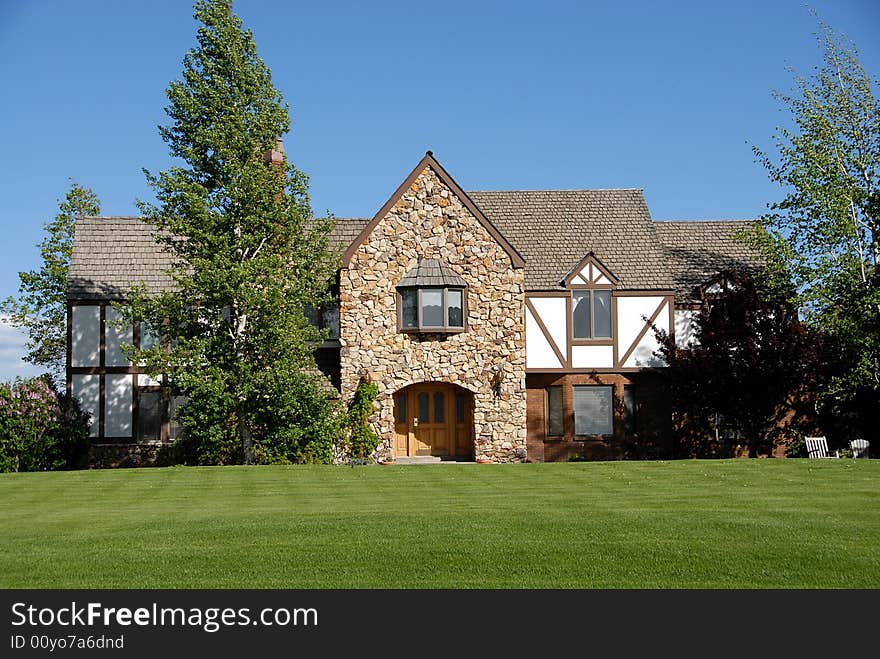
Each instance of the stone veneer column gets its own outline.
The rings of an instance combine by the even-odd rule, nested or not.
[[[506,251],[430,167],[426,167],[359,247],[340,276],[341,393],[344,401],[349,401],[361,377],[368,375],[379,387],[378,410],[371,420],[382,441],[375,457],[391,456],[394,433],[393,394],[403,387],[420,382],[449,382],[473,391],[475,453],[498,462],[523,461],[526,456],[526,407],[524,303],[524,269],[514,267]],[[450,335],[416,335],[398,332],[396,284],[422,258],[439,258],[467,282],[467,331]],[[498,395],[492,389],[493,368],[502,374]]]

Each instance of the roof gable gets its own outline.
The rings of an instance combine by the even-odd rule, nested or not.
[[[641,189],[608,189],[604,190],[553,190],[471,191],[469,195],[523,256],[526,262],[525,277],[527,290],[560,290],[564,279],[589,252],[600,255],[603,266],[617,278],[621,290],[672,290],[672,278]]]
[[[567,287],[576,286],[617,286],[620,280],[612,274],[601,262],[591,250],[565,277],[562,281],[562,285]]]
[[[446,171],[433,156],[430,150],[426,154],[378,212],[346,250],[342,259],[342,267],[348,267],[352,257],[360,246],[372,232],[381,220],[387,216],[397,202],[426,168],[432,169],[442,183],[448,187],[510,257],[513,267],[518,268],[525,267],[524,259],[520,254],[493,224],[467,194]]]
[[[745,271],[754,274],[765,264],[761,254],[737,237],[740,232],[755,227],[757,223],[752,220],[694,220],[690,221],[654,221],[656,233],[663,247],[672,272],[676,301],[681,303],[700,301],[699,289],[714,275],[723,270]]]

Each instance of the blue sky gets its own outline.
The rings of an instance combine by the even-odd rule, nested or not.
[[[821,60],[809,7],[859,46],[862,62],[874,78],[880,73],[880,3],[875,0],[775,0],[727,2],[457,2],[281,2],[237,0],[234,10],[254,32],[257,47],[291,109],[293,132],[284,137],[288,156],[311,177],[312,208],[340,216],[372,216],[429,148],[465,189],[642,188],[655,219],[753,218],[780,194],[751,155],[751,144],[771,148],[774,127],[788,119],[770,92],[792,87],[788,64],[807,74]],[[0,173],[0,297],[17,291],[18,271],[36,268],[43,224],[53,216],[72,179],[98,193],[104,215],[136,214],[135,199],[151,199],[141,168],[159,171],[171,162],[156,126],[164,123],[165,89],[181,72],[183,54],[196,43],[191,3],[186,1],[0,0]],[[0,324],[0,380],[31,372],[20,363],[21,336]]]

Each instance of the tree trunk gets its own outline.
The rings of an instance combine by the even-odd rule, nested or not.
[[[238,415],[238,432],[243,454],[244,463],[251,466],[254,462],[253,448],[251,434],[244,414],[240,411]]]

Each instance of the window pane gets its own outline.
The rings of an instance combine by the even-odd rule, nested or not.
[[[611,337],[611,291],[607,290],[598,290],[593,291],[594,313],[594,337]]]
[[[436,392],[434,395],[434,423],[445,423],[445,394],[442,392]]]
[[[138,441],[160,440],[161,422],[161,411],[160,406],[161,400],[161,396],[160,392],[148,391],[138,391]]]
[[[322,328],[329,330],[328,337],[329,339],[334,340],[339,338],[339,308],[338,304],[332,304],[323,308],[321,315]]]
[[[464,394],[458,393],[456,396],[456,423],[464,423],[466,416],[466,399]]]
[[[429,422],[429,397],[427,393],[420,393],[418,397],[419,415],[419,422]]]
[[[463,327],[463,316],[462,291],[453,289],[447,291],[447,324],[451,327]]]
[[[105,378],[105,416],[104,437],[132,437],[132,413],[133,391],[133,376],[126,374],[107,374]]]
[[[418,328],[417,289],[404,289],[401,291],[402,315],[402,327],[406,329],[414,329]]]
[[[582,292],[573,292],[572,297],[573,337],[574,338],[591,338],[590,327],[590,291],[584,291]]]
[[[182,435],[182,428],[179,422],[178,413],[181,408],[186,405],[188,399],[184,396],[173,396],[170,401],[169,418],[170,418],[169,427],[169,439],[174,440],[178,438]]]
[[[443,293],[442,289],[421,289],[422,319],[422,327],[443,327]]]
[[[82,410],[90,414],[90,437],[96,437],[99,435],[100,413],[100,407],[99,403],[100,395],[100,375],[85,375],[75,374],[71,376],[72,378],[72,392],[73,397],[78,399]]]
[[[613,433],[612,407],[612,386],[591,386],[574,386],[575,435],[609,435]]]
[[[407,398],[407,393],[399,393],[396,398],[397,420],[398,423],[407,423],[407,412],[406,408]]]
[[[560,436],[564,434],[563,427],[562,386],[552,386],[547,388],[547,394],[548,408],[547,412],[548,426],[548,434],[552,436]]]
[[[72,367],[84,367],[99,366],[100,338],[100,306],[72,306]]]
[[[633,385],[624,385],[624,402],[625,424],[625,432],[630,435],[635,434],[637,430],[636,419],[636,411],[635,388]]]
[[[140,321],[140,343],[141,349],[147,349],[152,347],[160,342],[160,332],[158,328],[154,326],[151,322],[147,320]]]

